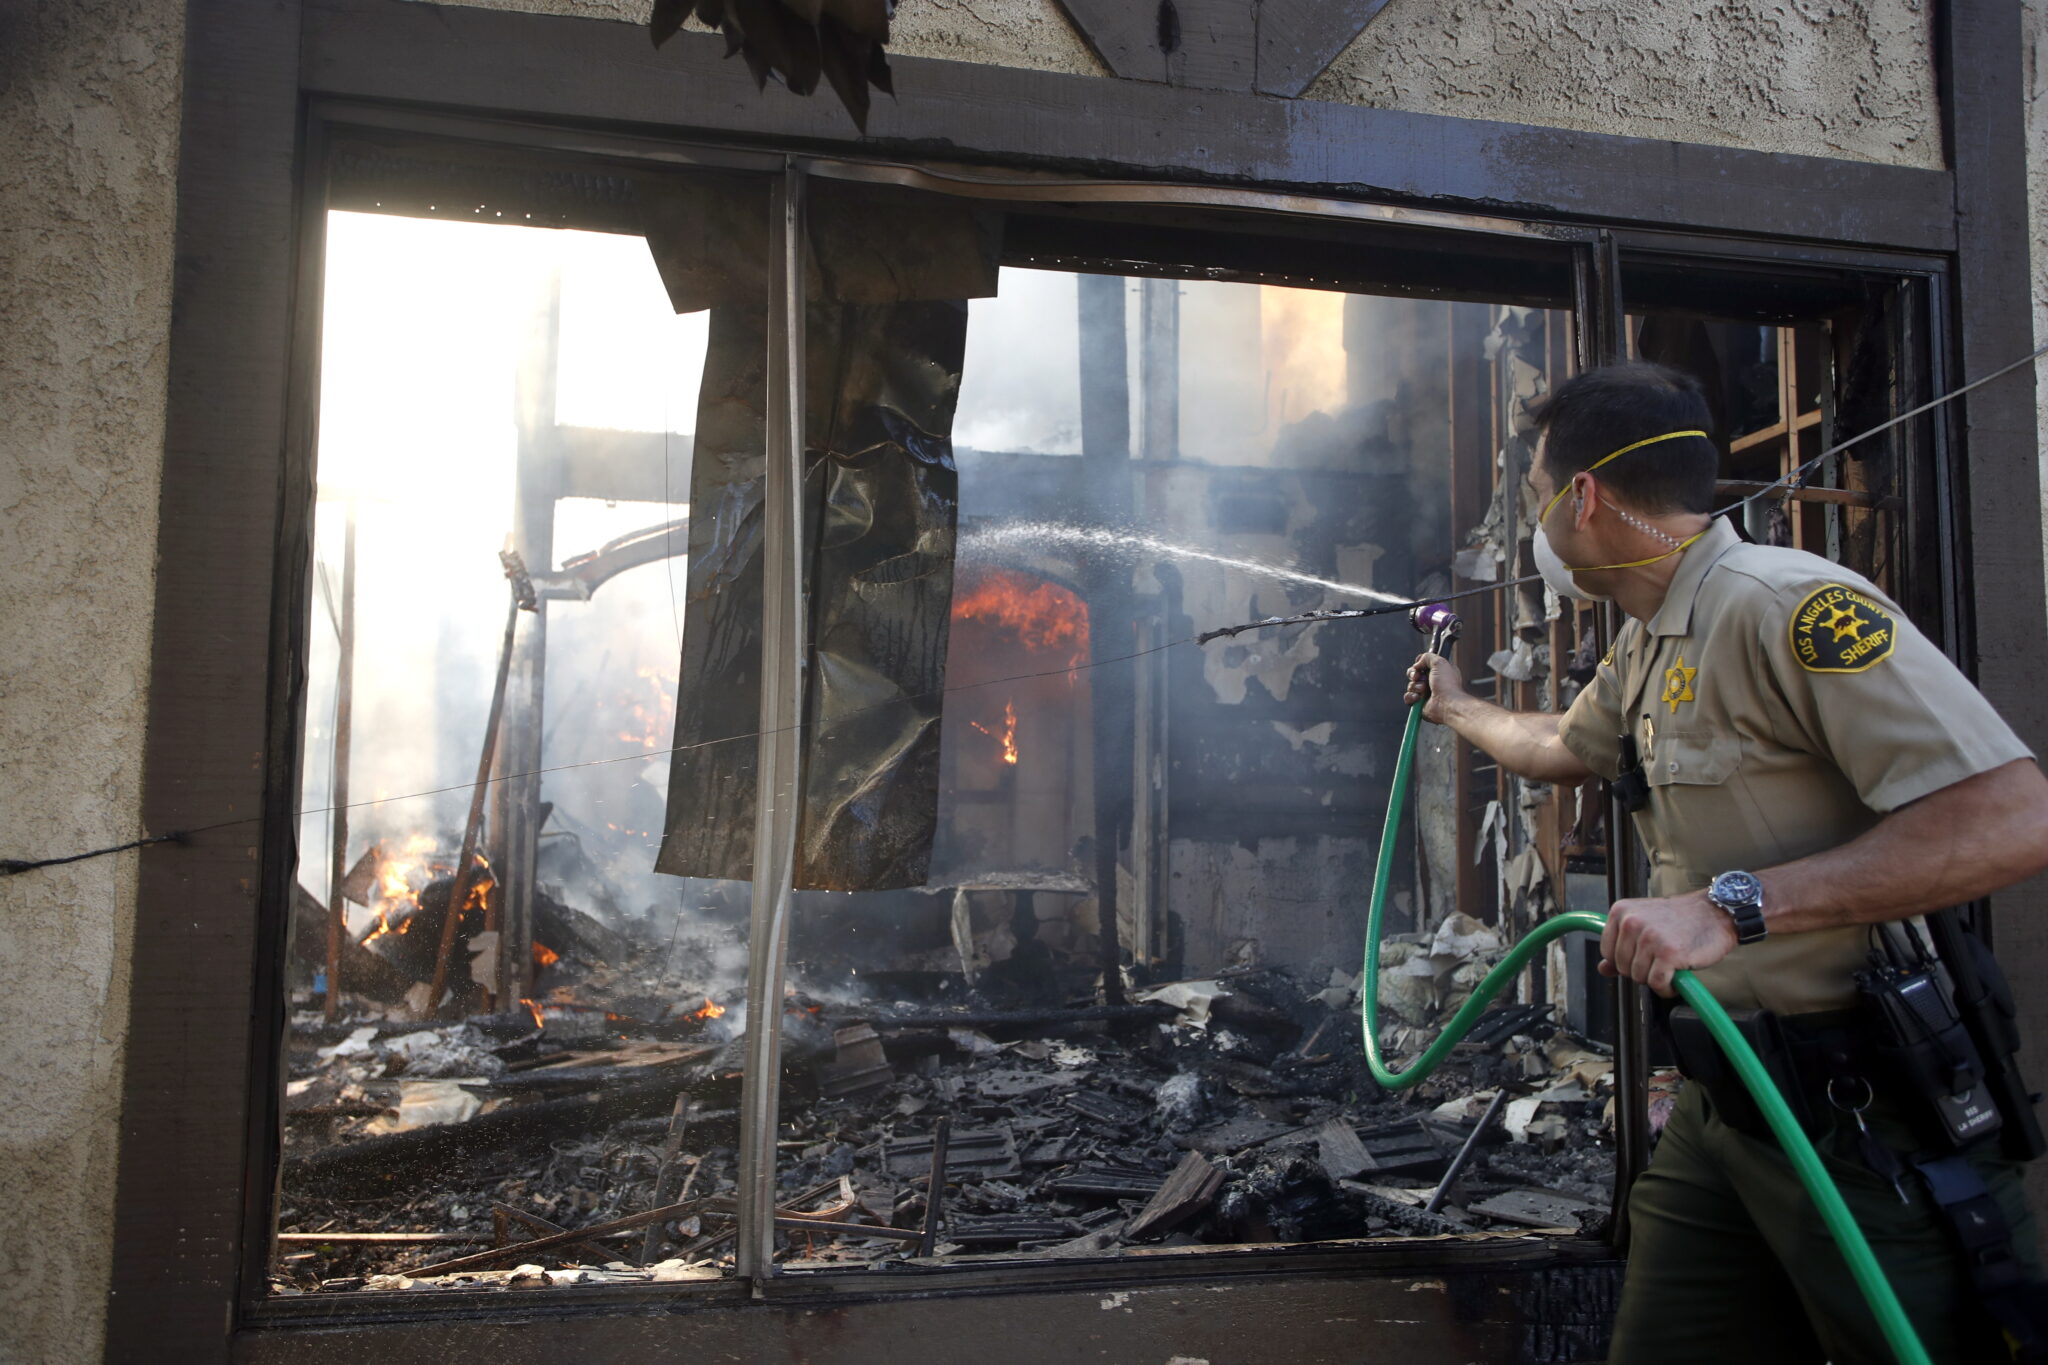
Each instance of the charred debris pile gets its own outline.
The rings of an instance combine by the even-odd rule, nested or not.
[[[1354,980],[1305,981],[1253,964],[1199,980],[1127,984],[1124,1004],[1102,1005],[1082,973],[1038,975],[1029,991],[993,972],[970,989],[959,973],[811,974],[785,997],[777,1258],[790,1269],[914,1269],[960,1261],[1110,1255],[1123,1248],[1279,1244],[1368,1238],[1594,1232],[1605,1223],[1612,1171],[1612,1065],[1603,1050],[1556,1025],[1543,1005],[1497,1005],[1442,1070],[1409,1092],[1382,1092],[1362,1064]],[[293,1016],[284,1125],[284,1173],[272,1283],[278,1293],[605,1284],[718,1278],[732,1268],[744,988],[728,987],[743,928],[693,921],[694,940],[608,931],[580,912],[556,906],[534,1000],[454,1020],[418,1021],[401,1002],[330,1022],[310,1011]],[[1485,926],[1456,914],[1432,935],[1388,942],[1382,961],[1388,1044],[1412,1056],[1500,948]]]

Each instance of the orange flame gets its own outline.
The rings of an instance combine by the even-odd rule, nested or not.
[[[520,998],[520,1004],[526,1007],[533,1019],[537,1029],[545,1029],[545,1021],[543,1013],[539,1005],[530,998]]]
[[[985,735],[998,739],[1003,749],[1002,759],[1005,764],[1016,765],[1020,756],[1016,740],[1017,720],[1013,701],[1006,701],[1004,712],[1004,729],[1001,736],[980,722],[969,720],[970,727]]]
[[[672,681],[650,665],[636,669],[636,676],[643,685],[639,695],[626,697],[622,703],[631,722],[618,731],[617,736],[622,742],[639,745],[652,751],[667,747],[666,736],[673,731],[675,720],[675,695]]]
[[[1069,664],[1078,665],[1086,660],[1089,642],[1089,613],[1075,593],[1051,583],[1006,570],[993,570],[981,575],[953,601],[952,614],[956,620],[976,620],[1010,633],[1032,651],[1065,651]]]
[[[703,1007],[687,1017],[706,1020],[720,1018],[726,1013],[726,1009],[707,997]]]
[[[545,944],[535,941],[532,945],[532,953],[534,962],[537,967],[543,968],[551,966],[560,960],[560,955]]]
[[[374,895],[377,923],[361,941],[365,946],[390,933],[409,933],[413,914],[419,908],[418,895],[434,880],[454,872],[453,858],[435,857],[439,844],[432,835],[418,834],[408,837],[396,855],[385,856],[378,844],[377,884]],[[488,859],[479,853],[474,856],[479,875],[474,878],[462,909],[464,913],[484,907],[497,879]]]

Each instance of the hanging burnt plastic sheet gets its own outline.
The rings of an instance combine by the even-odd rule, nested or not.
[[[957,487],[950,436],[964,349],[968,299],[995,292],[996,235],[987,217],[941,198],[870,187],[819,184],[813,201],[806,351],[806,578],[808,601],[805,746],[795,885],[808,889],[885,889],[923,884],[936,820],[939,722],[950,602]],[[691,481],[691,539],[684,641],[665,835],[656,870],[676,875],[739,879],[751,876],[760,654],[761,503],[765,440],[764,221],[757,190],[743,185],[724,203],[678,200],[649,239],[678,310],[710,306],[712,314]]]

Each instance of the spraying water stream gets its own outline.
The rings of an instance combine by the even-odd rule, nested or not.
[[[1260,561],[1219,554],[1135,533],[1046,521],[1025,521],[970,528],[961,534],[959,548],[964,557],[984,558],[1005,550],[1058,546],[1111,554],[1135,563],[1146,556],[1206,562],[1283,582],[1313,586],[1344,595],[1394,605],[1410,605],[1412,600],[1359,585],[1328,579]]]

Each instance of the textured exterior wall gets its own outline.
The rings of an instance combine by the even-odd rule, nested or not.
[[[901,4],[892,28],[891,53],[1077,74],[1106,75],[1104,66],[1073,29],[1054,0],[909,0]],[[447,0],[478,7],[645,23],[653,0]]]
[[[1941,165],[1939,109],[1932,55],[1933,0],[1420,0],[1394,0],[1308,90],[1307,98],[1596,132],[1927,167]]]
[[[2022,9],[2026,31],[2024,56],[2029,213],[2031,245],[2031,295],[2034,307],[2034,337],[2036,345],[2048,344],[2048,0],[2027,0]],[[2042,482],[2044,555],[2048,555],[2048,364],[2036,364],[2035,375],[2043,477]]]
[[[0,630],[0,856],[44,856],[122,841],[136,835],[154,584],[153,559],[165,393],[183,0],[12,0],[0,6],[0,318]],[[10,1300],[0,1319],[0,1360],[59,1365],[97,1359],[111,1250],[110,1228],[134,890],[132,854],[0,879],[0,1037],[6,1080],[0,1121],[0,1269]]]

